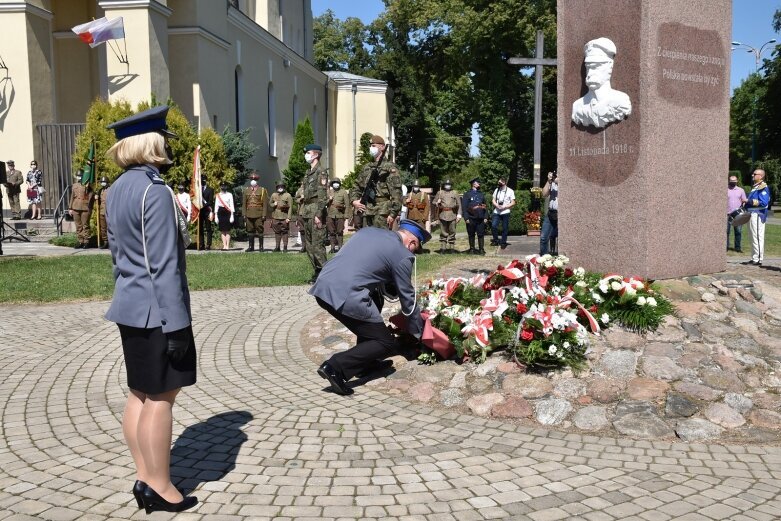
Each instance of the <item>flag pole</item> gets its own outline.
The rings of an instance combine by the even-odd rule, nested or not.
[[[102,191],[101,194],[97,196],[96,200],[97,202],[97,208],[98,212],[96,222],[97,220],[97,233],[98,231],[97,239],[97,243],[99,250],[101,246],[101,241],[100,212],[101,206],[100,195],[102,195]],[[93,174],[93,188],[97,183],[97,166],[93,155],[93,159],[91,167]],[[94,140],[92,144],[94,151]],[[94,193],[97,191],[93,189]]]

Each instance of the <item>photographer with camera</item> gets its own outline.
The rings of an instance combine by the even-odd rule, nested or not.
[[[557,245],[558,229],[558,194],[559,190],[556,171],[548,173],[547,181],[542,190],[542,197],[549,198],[546,215],[542,225],[540,240],[540,255],[544,255],[549,253],[552,255],[558,255]]]
[[[507,239],[511,209],[515,204],[515,198],[514,191],[507,186],[505,177],[501,177],[498,181],[498,187],[494,190],[492,198],[493,211],[492,218],[492,238],[491,245],[503,248],[507,248]],[[501,223],[502,230],[501,243],[498,238],[498,229]]]

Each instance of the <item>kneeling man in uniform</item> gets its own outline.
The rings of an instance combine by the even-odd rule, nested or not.
[[[360,229],[324,267],[309,293],[315,297],[319,305],[357,336],[357,344],[347,351],[336,353],[317,370],[318,374],[329,381],[334,392],[343,395],[353,394],[353,389],[346,384],[354,376],[382,366],[384,359],[401,353],[401,345],[385,325],[381,315],[385,286],[393,286],[398,295],[402,311],[406,318],[407,332],[419,340],[423,329],[423,321],[417,306],[413,275],[415,254],[432,236],[416,222],[404,219],[396,231],[370,227]]]

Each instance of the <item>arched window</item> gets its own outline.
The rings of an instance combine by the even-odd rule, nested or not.
[[[293,126],[294,132],[296,127],[299,120],[299,107],[297,95],[294,95],[293,102]]]
[[[238,131],[242,129],[242,117],[244,105],[243,92],[243,77],[241,67],[237,66],[235,70],[235,130]]]
[[[277,157],[276,146],[276,120],[275,97],[274,87],[272,82],[269,82],[268,87],[268,105],[267,109],[268,117],[268,143],[269,155],[273,157]]]

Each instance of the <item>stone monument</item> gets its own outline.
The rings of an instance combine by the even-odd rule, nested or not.
[[[658,279],[722,271],[726,268],[725,238],[729,124],[729,64],[731,33],[731,0],[611,0],[558,0],[558,155],[560,251],[587,269]]]

